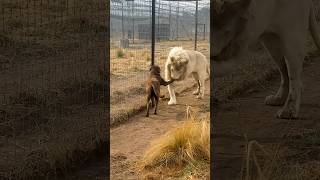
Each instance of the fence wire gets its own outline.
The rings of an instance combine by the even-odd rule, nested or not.
[[[116,123],[128,117],[132,113],[137,111],[146,104],[145,93],[145,77],[151,63],[151,48],[152,0],[137,0],[133,1],[117,0],[112,0],[110,7],[110,70],[111,74],[110,78],[111,104],[111,124]],[[171,47],[180,46],[186,49],[193,50],[195,43],[195,23],[196,1],[173,1],[157,0],[155,7],[155,37],[156,41],[155,48],[155,64],[160,66],[163,78],[164,65]],[[209,58],[210,9],[210,0],[198,1],[198,22],[197,49],[202,52]],[[161,91],[164,95],[167,91],[164,86]],[[175,83],[178,88],[180,83]]]
[[[79,138],[87,134],[95,136],[93,129],[100,128],[105,120],[102,103],[103,91],[103,62],[106,56],[105,51],[106,46],[105,37],[107,26],[106,12],[108,8],[106,2],[97,0],[54,0],[2,0],[0,11],[0,76],[1,80],[0,87],[0,139],[4,146],[0,148],[0,154],[7,156],[0,159],[0,178],[12,176],[16,174],[23,176],[18,170],[28,165],[20,161],[24,159],[29,160],[29,156],[34,152],[46,152],[48,156],[52,156],[56,148],[63,148],[61,157],[65,151],[73,151],[72,146],[76,147],[78,141],[84,142],[76,148],[87,148],[93,139]],[[55,148],[49,148],[57,143]]]

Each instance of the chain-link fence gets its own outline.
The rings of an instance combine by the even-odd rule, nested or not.
[[[0,178],[45,175],[46,170],[65,167],[67,161],[72,159],[74,151],[86,151],[94,148],[96,142],[100,141],[104,133],[102,131],[106,118],[103,113],[103,65],[106,54],[106,41],[105,34],[107,27],[106,12],[108,8],[105,1],[95,0],[2,0],[0,11],[0,82],[0,157]]]
[[[132,113],[140,110],[146,102],[145,97],[145,74],[148,70],[151,63],[152,56],[151,52],[152,32],[152,0],[136,0],[132,1],[120,0],[111,0],[110,19],[110,35],[110,62],[111,82],[110,86],[111,94],[111,108],[112,124],[124,119],[128,117]],[[197,42],[197,50],[201,51],[209,58],[210,9],[210,1],[206,0],[198,1],[198,19],[196,16],[196,1],[178,1],[156,0],[155,5],[155,64],[161,66],[161,74],[163,75],[165,62],[168,54],[171,48],[177,46],[181,46],[186,49],[193,50]],[[197,40],[195,40],[196,21],[197,20]],[[162,90],[163,94],[167,92],[164,86]]]
[[[132,44],[135,44],[134,40],[151,40],[151,6],[152,1],[148,0],[137,0],[133,1],[119,0],[113,0],[111,7],[111,39],[113,43],[125,38],[129,39]],[[196,1],[187,2],[185,1],[174,1],[160,0],[156,2],[156,36],[157,40],[177,40],[181,39],[186,40],[194,39],[195,23]],[[199,6],[198,15],[198,36],[203,39],[208,38],[210,22],[209,11],[209,1],[198,1]]]

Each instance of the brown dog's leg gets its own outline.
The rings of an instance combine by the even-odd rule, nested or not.
[[[147,105],[146,103],[147,108],[147,112],[146,117],[149,117],[149,112],[150,98],[151,98],[150,95],[148,95],[147,100]]]
[[[151,97],[152,109],[155,105],[155,97]]]
[[[157,95],[155,98],[155,109],[154,113],[156,116],[157,112],[158,104],[159,98]]]
[[[162,85],[166,86],[174,82],[176,80],[172,80],[166,81],[161,77],[160,78],[160,85]]]

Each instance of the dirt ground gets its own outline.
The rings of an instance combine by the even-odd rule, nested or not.
[[[110,179],[114,180],[133,179],[142,179],[137,169],[136,164],[139,160],[150,143],[153,140],[164,134],[181,123],[185,117],[187,106],[191,106],[193,110],[199,110],[199,115],[205,115],[205,112],[210,112],[210,100],[209,95],[210,91],[209,89],[210,85],[208,80],[206,84],[208,88],[205,93],[205,98],[201,100],[196,99],[192,94],[193,88],[188,88],[177,96],[178,105],[168,107],[167,102],[169,100],[161,100],[159,104],[158,115],[153,115],[150,110],[150,117],[145,117],[146,110],[132,117],[125,123],[111,129],[110,134]],[[107,165],[102,157],[101,159],[88,164],[84,167],[73,173],[69,174],[66,178],[78,179],[82,180],[87,179],[106,179]]]
[[[133,117],[131,117],[129,122],[117,127],[111,129],[110,146],[110,157],[111,179],[139,179],[139,174],[135,168],[135,163],[137,163],[152,140],[164,134],[169,130],[175,127],[181,123],[185,117],[186,110],[187,106],[191,106],[193,109],[198,110],[201,108],[204,112],[208,112],[210,108],[209,88],[207,88],[205,98],[201,100],[196,99],[192,93],[193,89],[190,89],[181,94],[177,97],[178,105],[168,107],[167,100],[160,103],[158,115],[151,115],[149,118],[145,117],[145,111]],[[209,81],[205,84],[209,87]]]
[[[127,119],[127,117],[122,117],[125,115],[130,117],[133,112],[141,110],[133,110],[136,109],[140,109],[145,103],[144,95],[145,87],[144,83],[148,70],[150,63],[150,49],[146,48],[141,49],[132,47],[130,48],[121,50],[123,53],[123,57],[117,57],[117,53],[119,49],[115,47],[111,47],[110,52],[110,91],[111,97],[110,101],[111,107],[111,125],[118,124]],[[194,41],[162,41],[157,43],[156,44],[155,58],[155,63],[160,66],[163,78],[164,76],[164,67],[166,60],[168,54],[171,47],[178,46],[183,46],[183,48],[192,50],[194,45]],[[209,41],[198,41],[198,50],[203,53],[206,57],[210,57],[209,54]],[[178,88],[184,88],[184,82],[177,82],[176,84]],[[165,91],[167,91],[164,86]]]
[[[265,106],[264,101],[265,97],[276,91],[280,82],[278,78],[271,81],[264,86],[256,86],[249,88],[239,96],[229,101],[218,106],[214,123],[214,155],[213,160],[214,164],[214,179],[223,180],[240,179],[244,163],[245,152],[246,145],[245,134],[249,140],[255,140],[265,146],[279,143],[286,146],[283,142],[293,137],[300,137],[301,140],[306,141],[305,135],[320,130],[320,113],[319,109],[320,105],[320,72],[317,70],[320,65],[320,58],[313,58],[304,69],[303,76],[304,89],[302,97],[301,112],[301,119],[291,120],[277,119],[276,114],[280,107]],[[319,150],[316,148],[307,148],[301,143],[299,148],[289,147],[289,154],[305,154],[303,161],[320,161]],[[296,156],[292,161],[298,161],[300,156]]]
[[[18,179],[52,177],[74,166],[73,161],[84,160],[89,157],[91,152],[98,148],[99,138],[104,139],[105,121],[103,105],[101,101],[103,89],[100,73],[101,67],[100,62],[105,58],[105,31],[107,27],[104,20],[106,6],[96,1],[82,1],[73,6],[71,15],[71,8],[64,2],[4,0],[2,4],[0,43],[0,112],[0,155],[0,179]],[[81,9],[81,5],[87,5],[90,4],[86,10]],[[88,9],[96,9],[94,14]]]

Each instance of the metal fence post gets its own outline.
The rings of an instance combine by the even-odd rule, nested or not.
[[[133,43],[134,45],[135,31],[135,21],[134,23],[135,19],[134,14],[135,16],[134,11],[134,1],[132,1],[132,24],[133,22],[132,27],[132,33]]]
[[[121,19],[122,23],[122,39],[124,39],[124,35],[125,37],[124,32],[124,21],[123,8],[124,8],[123,5],[123,1],[121,2],[122,6],[122,11],[121,9],[122,17]]]
[[[179,35],[179,3],[178,1],[177,13],[176,22],[177,20],[176,29],[177,27],[176,31],[177,30],[176,34],[176,38],[178,41]]]
[[[151,65],[154,65],[155,57],[155,0],[152,0],[152,51],[151,49],[152,53]]]
[[[171,26],[171,3],[170,1],[169,8],[169,26]],[[170,27],[170,32],[169,39],[171,39],[171,29]]]
[[[202,40],[206,40],[206,24],[204,24],[204,27],[203,32],[204,30],[203,35],[204,39]]]
[[[158,4],[159,2],[158,11],[158,15],[157,13],[158,17],[157,31],[157,40],[160,41],[160,6],[161,4],[159,0]]]
[[[197,50],[197,35],[198,33],[197,32],[198,28],[197,30],[198,24],[198,0],[196,0],[196,5],[195,20],[195,39],[194,46],[194,50]]]

